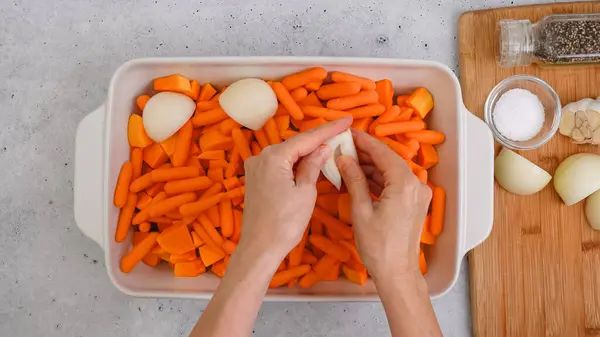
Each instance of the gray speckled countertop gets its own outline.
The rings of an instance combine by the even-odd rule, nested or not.
[[[401,0],[272,1],[268,0],[234,1],[218,0],[193,1],[48,0],[2,0],[0,6],[0,173],[0,336],[186,336],[207,303],[201,301],[144,299],[131,298],[119,292],[107,277],[101,248],[78,231],[73,218],[73,164],[75,131],[79,121],[105,100],[109,80],[115,68],[129,59],[150,56],[290,55],[364,56],[427,59],[438,60],[454,69],[458,68],[456,35],[458,15],[468,10],[552,1],[452,0],[411,1]],[[380,304],[277,303],[264,305],[255,326],[255,336],[389,336],[387,322]],[[467,266],[464,260],[459,281],[450,293],[433,304],[445,336],[469,336],[470,332]]]

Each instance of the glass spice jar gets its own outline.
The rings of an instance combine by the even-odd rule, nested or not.
[[[497,29],[499,44],[497,59],[498,64],[502,67],[513,67],[534,63],[546,65],[596,63],[600,63],[600,13],[593,13],[589,14],[559,14],[547,16],[534,25],[528,20],[502,20],[498,22]]]

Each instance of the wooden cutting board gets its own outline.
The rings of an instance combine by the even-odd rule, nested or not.
[[[489,238],[469,254],[472,316],[474,335],[480,337],[505,336],[555,336],[559,337],[600,336],[600,232],[592,230],[586,223],[582,203],[569,207],[564,205],[550,183],[545,189],[536,195],[525,197],[510,195],[496,184],[494,227]],[[562,105],[583,98],[600,96],[600,66],[573,66],[545,67],[531,66],[508,69],[499,68],[495,61],[497,41],[495,34],[496,24],[500,19],[528,19],[535,22],[549,14],[562,13],[600,12],[600,2],[567,3],[496,9],[464,13],[459,20],[460,78],[465,105],[473,113],[483,119],[484,103],[490,90],[500,81],[514,74],[529,74],[537,76],[549,83],[559,94]],[[557,134],[551,141],[539,149],[520,153],[552,174],[560,162],[569,155],[582,152],[600,153],[600,147],[572,145],[567,138]]]

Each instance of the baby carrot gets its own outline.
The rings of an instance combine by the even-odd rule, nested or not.
[[[313,92],[318,90],[322,85],[324,81],[322,80],[318,81],[315,81],[308,83],[304,86],[309,92]]]
[[[266,134],[268,140],[271,145],[273,145],[278,144],[282,142],[281,136],[279,135],[279,131],[275,122],[273,118],[270,118],[266,123],[264,127],[264,130]]]
[[[328,72],[323,68],[319,67],[315,67],[292,74],[287,76],[282,80],[282,84],[284,85],[287,90],[292,90],[310,83],[313,82],[323,81],[327,76]]]
[[[143,161],[143,153],[142,149],[136,147],[132,149],[131,153],[132,171],[132,176],[131,181],[132,181],[138,178],[142,175]]]
[[[164,186],[164,191],[169,195],[174,195],[183,193],[188,192],[192,192],[206,189],[213,185],[213,181],[206,176],[202,176],[198,177],[179,180],[171,181],[167,182]]]
[[[376,82],[376,89],[375,89],[378,94],[379,98],[379,103],[383,105],[387,108],[391,107],[393,103],[393,98],[394,92],[392,82],[388,79],[384,79]]]
[[[254,156],[259,155],[262,151],[262,149],[259,144],[255,141],[254,141],[250,144],[252,155]]]
[[[308,237],[308,228],[307,228],[301,240],[290,252],[288,256],[288,266],[289,268],[299,266],[301,263],[303,254]]]
[[[149,232],[151,228],[151,224],[148,222],[143,222],[137,226],[140,232],[144,232],[145,233]]]
[[[376,83],[369,79],[342,72],[332,72],[331,77],[332,81],[337,83],[342,82],[356,82],[360,83],[362,90],[367,90],[371,91],[376,89]]]
[[[301,263],[306,264],[311,264],[311,265],[315,264],[318,260],[312,253],[305,249],[304,249],[303,253],[302,251]]]
[[[204,112],[200,112],[196,114],[192,118],[192,122],[194,127],[204,126],[220,122],[228,118],[229,117],[221,107],[213,109]]]
[[[225,252],[221,246],[221,244],[217,244],[206,231],[203,226],[198,223],[199,222],[195,222],[191,225],[193,226],[194,230],[203,241],[214,250],[222,253],[225,254]]]
[[[222,184],[217,182],[206,190],[201,196],[199,199],[200,200],[206,199],[219,193],[222,192],[223,188],[223,186]]]
[[[234,242],[226,239],[223,242],[222,247],[224,251],[228,254],[233,254],[235,250],[237,247],[237,243]]]
[[[321,102],[317,96],[316,93],[312,92],[314,93],[309,94],[305,99],[298,103],[301,107],[306,106],[312,106],[323,107],[322,103]]]
[[[364,132],[365,132],[370,128],[368,127],[372,124],[373,120],[372,118],[363,118],[361,119],[354,119],[353,123],[351,126],[351,128],[363,131]]]
[[[201,112],[210,110],[215,109],[220,107],[218,101],[198,101],[196,105],[196,112]]]
[[[181,206],[192,202],[197,199],[197,194],[190,192],[188,192],[162,200],[154,205],[149,205],[146,210],[151,218],[154,217],[158,217],[163,215],[166,213],[179,208]]]
[[[216,93],[217,92],[214,88],[209,82],[202,87],[198,99],[200,101],[207,101],[211,99]]]
[[[254,135],[257,141],[261,147],[261,148],[265,149],[264,148],[270,145],[269,141],[265,132],[263,127],[263,129],[257,130],[254,131]]]
[[[419,131],[425,129],[426,125],[423,121],[409,121],[407,122],[398,122],[378,125],[375,129],[376,136],[381,137],[401,133],[405,133],[413,131]]]
[[[225,170],[224,177],[226,178],[230,178],[235,176],[241,161],[241,157],[240,155],[239,148],[235,146],[233,150],[232,150],[229,163]]]
[[[117,182],[114,192],[114,205],[121,208],[126,204],[128,196],[130,183],[132,178],[133,172],[133,166],[131,162],[127,161],[122,165]]]
[[[300,265],[302,266],[295,267],[285,270],[276,273],[270,283],[268,288],[275,288],[283,285],[295,279],[303,276],[311,271],[311,265]]]
[[[191,166],[183,166],[185,167],[167,168],[161,168],[154,170],[150,173],[153,182],[167,182],[167,181],[184,179],[196,177],[200,175],[200,168]]]
[[[407,160],[411,160],[416,154],[412,149],[405,145],[399,142],[393,140],[387,137],[377,137],[377,139],[384,143],[404,159]]]
[[[191,202],[180,206],[179,211],[184,217],[187,216],[197,215],[203,212],[209,208],[214,206],[218,204],[222,199],[225,195],[225,193],[218,193],[218,194],[205,198],[195,202]]]
[[[277,97],[277,98],[294,119],[298,120],[302,120],[304,117],[302,111],[296,102],[292,97],[284,85],[280,82],[273,82],[271,86]]]
[[[331,194],[336,193],[338,192],[336,188],[332,183],[327,180],[321,180],[316,183],[317,193],[320,194]]]
[[[327,121],[323,118],[319,117],[311,120],[304,120],[301,125],[300,130],[300,132],[304,132],[310,130],[310,129],[318,127],[327,123]]]
[[[234,120],[230,118],[228,118],[221,122],[220,126],[220,130],[222,134],[227,136],[231,135],[231,131],[235,128],[239,128],[242,126]]]
[[[285,107],[280,103],[276,111],[275,116],[280,116],[289,115],[289,113]]]
[[[234,221],[233,216],[232,205],[230,200],[222,200],[219,204],[219,212],[221,223],[221,232],[223,236],[228,238],[232,236],[234,227]]]
[[[424,275],[426,274],[428,270],[426,261],[425,256],[423,251],[421,249],[419,256],[419,268],[422,274]]]
[[[398,96],[397,97],[397,101],[396,101],[398,106],[402,106],[401,107],[405,105],[406,101],[410,96],[411,95],[400,95]]]
[[[431,212],[430,229],[431,233],[437,236],[441,233],[443,228],[445,208],[446,198],[446,193],[441,187],[437,186],[433,190],[433,194],[432,198],[431,207],[432,211]]]
[[[281,137],[285,140],[287,140],[298,134],[299,134],[299,132],[291,130],[285,130],[281,135]]]
[[[316,247],[340,261],[345,262],[349,260],[351,256],[349,251],[347,249],[323,236],[317,235],[311,235],[307,238],[311,244]]]
[[[164,183],[157,183],[153,185],[145,190],[145,191],[149,196],[154,198],[159,192],[163,191],[164,185]],[[150,176],[148,177],[150,177],[149,179],[152,177]]]
[[[198,159],[209,160],[220,160],[218,159],[224,160],[225,158],[225,151],[223,150],[212,150],[210,151],[206,151],[197,156]]]
[[[308,90],[303,87],[298,87],[298,88],[291,90],[290,93],[291,97],[295,100],[293,101],[299,102],[306,98],[308,95]]]
[[[129,273],[146,255],[150,253],[152,249],[155,245],[159,233],[153,232],[147,235],[143,240],[133,247],[133,249],[126,254],[121,260],[120,266],[123,273]]]
[[[318,275],[313,271],[311,271],[305,275],[301,278],[299,282],[299,286],[304,289],[312,287],[319,279]]]
[[[354,108],[346,110],[346,112],[352,115],[356,119],[371,117],[378,116],[384,113],[386,109],[383,105],[379,104],[371,104],[363,106]]]
[[[327,100],[356,94],[360,92],[361,86],[359,82],[341,82],[339,83],[334,83],[322,86],[316,93],[319,98],[323,100]]]
[[[430,144],[435,145],[443,143],[445,140],[445,134],[441,132],[432,130],[423,130],[419,131],[409,132],[405,133],[406,137],[417,140],[419,143],[426,144]]]
[[[223,167],[215,167],[213,164],[213,167],[209,167],[207,171],[207,177],[209,177],[212,181],[217,182],[222,182],[224,179],[224,171]]]
[[[357,249],[353,242],[352,243],[348,241],[341,240],[337,243],[347,249],[350,253],[352,259],[361,264],[362,264],[362,261]]]
[[[241,186],[241,187],[236,188],[226,192],[226,197],[230,199],[236,198],[239,197],[243,197],[245,193],[245,186]]]
[[[283,116],[278,116],[274,117],[274,120],[276,124],[280,134],[281,136],[285,130],[286,132],[290,127],[290,117],[289,115],[285,115]]]
[[[136,206],[138,209],[142,210],[149,205],[153,198],[147,194],[148,193],[142,191],[138,193],[138,198]]]
[[[236,209],[233,210],[234,225],[234,229],[232,234],[230,238],[229,239],[235,242],[239,243],[240,237],[241,239],[242,220],[243,214],[240,210]]]
[[[315,106],[304,106],[303,111],[306,116],[314,117],[316,118],[321,117],[329,121],[336,120],[351,115],[350,113],[343,111],[331,109]]]
[[[193,126],[189,119],[180,129],[177,133],[177,137],[175,143],[175,150],[171,158],[171,162],[174,167],[184,166],[186,163],[189,155],[190,145],[192,140]]]
[[[131,225],[134,214],[135,209],[137,202],[137,193],[129,193],[126,204],[122,207],[120,212],[115,235],[115,241],[120,242],[124,241],[129,231],[129,228]]]
[[[231,190],[242,185],[238,178],[236,177],[226,178],[223,182],[222,181],[223,185],[227,191]]]
[[[396,106],[398,105],[393,105],[386,109],[384,113],[378,117],[379,124],[384,124],[393,122],[395,118],[399,116],[401,111],[400,107]]]
[[[150,98],[150,96],[146,95],[140,95],[142,96],[138,96],[136,100],[136,103],[140,110],[144,110],[146,104]]]
[[[234,141],[235,146],[238,148],[241,158],[245,161],[247,159],[252,156],[248,141],[247,140],[242,132],[240,128],[234,128],[232,131],[232,137]]]
[[[150,187],[154,185],[154,181],[152,179],[152,171],[148,173],[143,175],[131,182],[129,189],[132,192],[136,193]]]
[[[227,167],[228,166],[228,162],[226,160],[222,159],[217,159],[219,160],[210,160],[209,163],[209,171],[212,167],[214,169],[218,168],[223,169]]]
[[[345,110],[369,104],[373,104],[378,103],[378,94],[374,91],[362,91],[357,94],[339,98],[332,99],[327,102],[326,107],[332,109],[341,110]]]
[[[332,216],[320,207],[316,207],[313,211],[313,217],[322,222],[325,227],[329,230],[334,232],[344,239],[352,239],[353,235],[352,229],[344,223]]]
[[[310,228],[311,234],[322,235],[323,233],[323,223],[317,219],[316,218],[312,218],[310,224]]]
[[[213,242],[220,246],[223,242],[223,239],[217,230],[216,230],[214,225],[208,218],[205,214],[201,214],[198,218],[198,220],[206,232],[210,237]]]

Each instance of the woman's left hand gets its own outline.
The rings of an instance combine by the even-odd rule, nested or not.
[[[313,212],[317,196],[316,183],[321,169],[331,154],[331,149],[323,145],[325,141],[348,129],[352,123],[352,118],[347,117],[297,135],[283,143],[266,147],[260,155],[251,157],[245,161],[246,190],[245,194],[242,237],[238,250],[255,248],[272,253],[280,261],[299,243]]]

